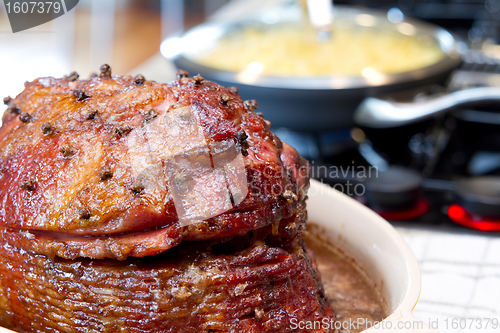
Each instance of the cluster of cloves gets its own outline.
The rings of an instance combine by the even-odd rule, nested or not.
[[[92,110],[87,113],[85,118],[87,119],[85,120],[92,120],[96,118],[98,114],[98,111],[96,110]]]
[[[86,208],[83,208],[79,210],[79,215],[80,219],[84,219],[86,220],[90,219],[91,215],[90,211]]]
[[[47,122],[43,124],[41,128],[43,134],[49,135],[53,133],[54,131],[54,129],[50,122]]]
[[[127,125],[121,125],[115,128],[115,134],[120,137],[123,136],[127,135],[128,133],[132,131],[133,128],[131,126]]]
[[[62,145],[60,149],[60,153],[66,158],[68,158],[74,155],[75,153],[74,149],[71,146],[67,145]]]
[[[133,78],[135,79],[133,79],[136,85],[143,85],[146,80],[144,76],[140,74],[137,75]]]
[[[179,69],[176,74],[177,79],[180,80],[189,76],[189,72],[185,71],[186,70]],[[220,102],[224,105],[227,105],[228,102],[232,100],[232,98],[226,94],[221,94],[219,98]],[[204,78],[199,74],[196,75],[192,77],[192,79],[195,84],[196,85],[200,85],[204,80]],[[234,86],[228,87],[228,89],[231,93],[232,93],[237,95],[239,93],[239,89]],[[257,102],[254,100],[250,100],[252,101],[247,101],[253,106],[253,110],[257,108]]]
[[[22,123],[27,123],[31,121],[32,120],[32,116],[28,113],[26,112],[21,114],[20,114],[19,118]]]
[[[235,136],[239,143],[241,147],[241,152],[244,157],[248,156],[248,152],[247,150],[249,147],[249,145],[247,141],[245,140],[249,137],[248,136],[244,130],[241,130],[237,132]]]
[[[3,99],[4,104],[7,105],[7,109],[10,113],[14,114],[18,114],[20,113],[20,109],[13,103],[13,99],[9,96],[8,96]]]
[[[100,68],[100,70],[99,77],[104,78],[111,78],[111,67],[107,64],[103,64]]]
[[[233,100],[232,99],[231,97],[226,94],[221,94],[219,98],[221,103],[224,105],[227,105],[229,101]]]
[[[285,200],[290,204],[297,201],[298,199],[297,195],[291,191],[290,190],[286,190],[282,195]]]
[[[73,92],[74,96],[75,96],[77,101],[82,101],[90,97],[89,95],[88,95],[83,91],[79,89],[75,89]]]
[[[68,76],[64,76],[64,79],[66,79],[71,82],[75,81],[79,78],[79,74],[76,72],[75,71],[71,72]]]
[[[179,80],[181,79],[189,76],[189,73],[187,71],[180,69],[179,69],[176,74],[177,79]]]
[[[195,75],[197,76],[193,76],[193,78],[192,78],[195,84],[197,85],[201,84],[204,80],[204,78],[199,74]]]
[[[144,122],[149,122],[158,116],[157,112],[153,109],[151,109],[151,110],[147,112],[144,118]]]
[[[22,190],[29,191],[33,191],[35,188],[35,182],[31,180],[23,180],[19,185]]]
[[[180,69],[179,69],[176,74],[177,79],[180,80],[189,76],[189,74],[187,71]],[[200,85],[204,80],[204,78],[199,74],[196,75],[191,78],[195,85]]]
[[[141,184],[136,184],[129,189],[135,194],[139,194],[144,190],[144,186]]]
[[[252,99],[254,100],[248,100],[244,101],[244,105],[247,110],[252,111],[258,108],[258,104],[256,100]]]
[[[103,181],[107,180],[113,177],[113,171],[112,173],[111,169],[105,168],[106,169],[102,169],[99,173],[100,180]]]

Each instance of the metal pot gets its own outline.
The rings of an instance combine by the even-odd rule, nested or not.
[[[374,29],[389,29],[394,31],[406,27],[416,35],[429,37],[436,42],[444,53],[444,58],[433,65],[415,70],[396,74],[378,74],[374,77],[366,76],[276,77],[244,74],[240,72],[230,72],[204,66],[195,61],[193,55],[209,48],[221,37],[235,30],[251,26],[262,28],[271,27],[275,24],[286,22],[298,22],[303,14],[301,8],[296,7],[278,8],[242,17],[234,17],[207,22],[192,29],[181,36],[170,37],[163,41],[161,51],[164,56],[174,62],[177,67],[227,86],[237,86],[240,90],[240,95],[245,99],[256,99],[259,104],[259,110],[265,113],[266,119],[271,120],[273,128],[284,127],[298,131],[329,131],[354,126],[353,112],[365,97],[376,96],[412,88],[432,83],[442,83],[461,62],[460,56],[456,49],[457,43],[456,39],[451,33],[437,26],[414,20],[406,19],[398,23],[393,23],[381,12],[356,9],[351,7],[335,6],[334,17],[355,26],[361,16],[365,18],[369,16]]]

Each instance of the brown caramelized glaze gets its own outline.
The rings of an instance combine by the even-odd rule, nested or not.
[[[37,253],[72,259],[78,257],[124,259],[129,256],[140,257],[160,253],[185,240],[202,240],[240,235],[291,215],[297,206],[297,201],[284,199],[286,189],[301,198],[308,186],[307,177],[296,171],[308,165],[291,147],[284,145],[269,129],[264,120],[253,112],[235,92],[196,76],[190,79],[180,74],[180,79],[170,84],[161,84],[127,76],[110,77],[109,66],[101,68],[100,76],[79,81],[77,74],[62,79],[42,78],[27,83],[24,91],[14,99],[5,101],[21,109],[21,114],[5,111],[0,132],[0,234],[13,245],[27,248]],[[190,139],[185,132],[162,139],[162,125],[168,114],[187,111],[198,117],[206,143],[211,150],[227,142],[241,146],[250,194],[229,211],[196,224],[183,226],[179,223],[170,190],[153,174],[145,185],[137,180],[149,171],[164,174],[166,169],[150,170],[144,161],[155,158],[160,164],[165,153],[182,149]],[[210,205],[210,198],[206,198],[200,205]]]
[[[235,89],[227,89],[205,80],[199,75],[189,79],[186,72],[179,71],[178,80],[168,85],[147,81],[144,77],[112,76],[109,65],[102,65],[99,74],[82,81],[75,72],[61,79],[41,78],[26,84],[26,89],[14,99],[5,99],[7,106],[0,135],[0,325],[23,332],[293,332],[311,332],[292,328],[295,321],[335,321],[335,316],[322,287],[319,274],[304,246],[306,216],[305,201],[309,178],[307,162],[291,147],[283,143],[270,131],[268,122],[254,112],[256,101],[242,101]],[[329,327],[314,332],[334,332]]]
[[[303,250],[306,214],[304,204],[290,217],[280,221],[277,234],[273,236],[270,225],[245,235],[226,239],[200,242],[185,242],[159,255],[142,258],[129,258],[123,261],[108,259],[99,260],[83,259],[68,260],[37,255],[6,244],[0,247],[0,325],[25,332],[185,332],[312,332],[308,330],[293,330],[293,322],[318,322],[324,319],[334,323],[335,317],[320,281],[320,277],[311,259]],[[313,332],[334,332],[327,328]]]

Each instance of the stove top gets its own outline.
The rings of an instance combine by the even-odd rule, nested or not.
[[[279,137],[293,146],[311,162],[311,176],[334,187],[368,206],[393,223],[442,229],[457,229],[472,232],[500,233],[500,101],[458,108],[431,119],[400,127],[379,129],[371,128],[354,128],[326,133],[297,133],[282,129],[274,130]],[[476,63],[465,61],[461,69],[452,74],[447,87],[432,86],[387,97],[393,99],[419,100],[452,91],[483,86],[500,86],[500,63],[486,66]]]

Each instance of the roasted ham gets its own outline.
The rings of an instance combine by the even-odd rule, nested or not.
[[[177,245],[183,240],[206,240],[243,234],[289,216],[294,212],[308,187],[307,164],[292,148],[282,143],[270,130],[265,120],[253,111],[254,103],[242,100],[232,91],[198,77],[191,78],[183,77],[171,84],[142,81],[127,76],[105,77],[77,80],[70,76],[62,79],[43,78],[27,83],[24,91],[9,103],[0,132],[0,237],[12,244],[42,254],[70,259],[84,257],[96,259],[138,257],[158,254]],[[193,199],[195,210],[209,210],[216,206],[222,207],[196,223],[180,223],[169,181],[179,183],[192,176],[175,174],[182,165],[182,159],[190,164],[187,169],[194,168],[190,156],[195,158],[206,157],[205,163],[217,170],[217,162],[226,163],[223,150],[228,147],[229,155],[242,152],[240,163],[249,193],[238,198],[218,195],[217,190],[222,182],[217,172],[207,176],[203,166],[194,171],[199,174],[197,186],[201,191]]]
[[[146,81],[144,77],[112,76],[109,66],[103,66],[99,76],[80,81],[76,73],[61,79],[43,78],[27,83],[24,91],[14,99],[6,98],[7,107],[0,132],[0,325],[26,332],[291,332],[291,321],[333,322],[334,313],[324,293],[317,270],[304,245],[307,215],[305,203],[309,181],[308,164],[294,149],[283,143],[270,131],[268,122],[254,112],[256,101],[242,101],[234,88],[226,89],[197,75],[189,79],[181,70],[177,81],[167,84]],[[320,329],[315,332],[329,332],[334,330]]]

